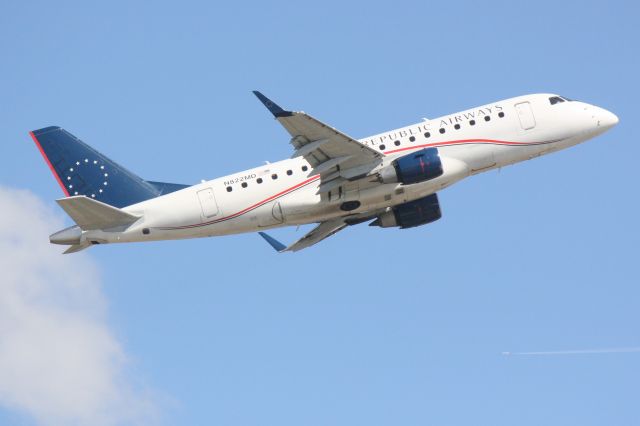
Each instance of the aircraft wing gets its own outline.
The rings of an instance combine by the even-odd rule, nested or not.
[[[291,143],[295,150],[291,158],[302,156],[313,166],[310,174],[320,174],[322,180],[319,192],[326,192],[350,180],[354,180],[364,176],[382,162],[383,154],[363,144],[334,128],[303,112],[286,111],[258,91],[253,92],[289,133],[291,137]]]
[[[298,251],[316,244],[333,235],[346,227],[363,223],[374,219],[384,208],[372,211],[340,217],[321,222],[314,228],[297,241],[289,246],[283,244],[274,238],[264,232],[259,232],[260,236],[264,239],[278,252],[293,251]]]
[[[281,252],[290,251],[295,252],[311,246],[319,242],[345,228],[349,224],[344,221],[344,218],[337,218],[320,223],[303,237],[288,247],[278,241],[264,232],[258,232],[276,251]]]

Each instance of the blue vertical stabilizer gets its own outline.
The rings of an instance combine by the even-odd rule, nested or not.
[[[188,185],[148,182],[111,160],[60,127],[52,126],[30,132],[30,134],[64,192],[66,196],[84,195],[88,197],[119,208],[127,206],[187,187]]]

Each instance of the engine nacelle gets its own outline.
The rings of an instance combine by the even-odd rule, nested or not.
[[[403,184],[411,184],[426,181],[443,175],[443,167],[437,148],[426,148],[401,157],[395,160],[380,172],[380,180],[384,183],[394,183],[399,182]]]
[[[379,226],[384,228],[397,226],[403,229],[419,226],[433,222],[442,217],[437,194],[435,193],[428,196],[396,206],[379,215],[377,219],[370,223],[370,226]]]

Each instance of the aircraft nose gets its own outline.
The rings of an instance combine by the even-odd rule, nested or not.
[[[611,128],[618,124],[619,118],[613,113],[607,110],[602,108],[598,108],[597,117],[598,122],[598,126],[607,129]]]

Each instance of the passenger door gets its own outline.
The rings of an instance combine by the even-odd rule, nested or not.
[[[212,188],[209,188],[198,191],[197,194],[200,204],[202,212],[203,219],[211,218],[219,214],[219,209]]]
[[[516,110],[519,118],[522,129],[527,130],[533,129],[536,125],[536,123],[531,106],[530,102],[522,102],[515,105]]]

